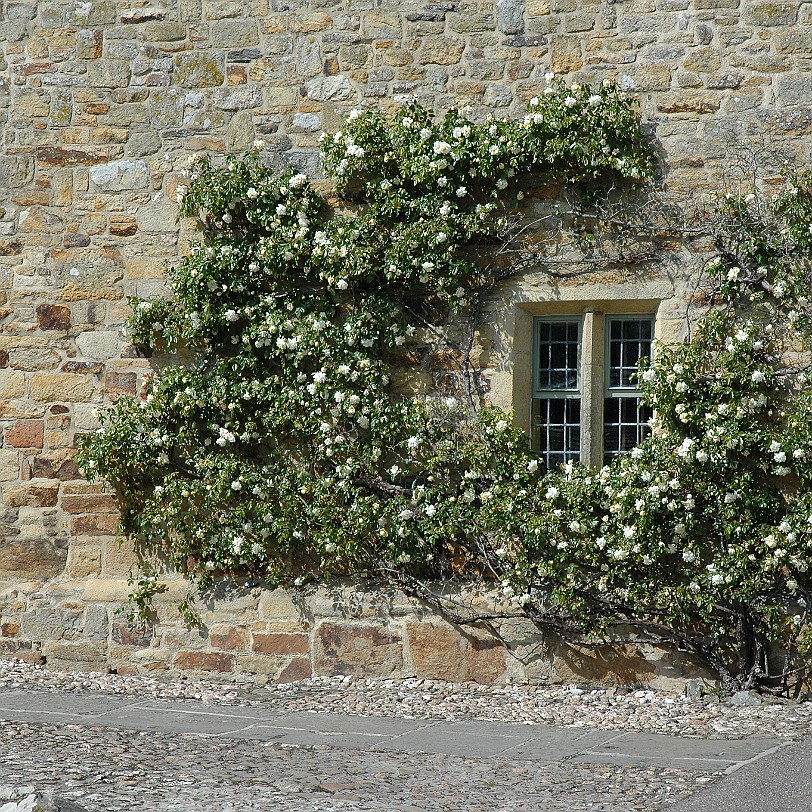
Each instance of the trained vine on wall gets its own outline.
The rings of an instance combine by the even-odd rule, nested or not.
[[[657,415],[656,432],[643,445],[599,471],[573,465],[545,473],[508,415],[482,403],[463,348],[463,391],[408,398],[392,392],[393,365],[416,335],[439,344],[505,272],[488,259],[509,237],[527,183],[565,182],[593,190],[605,182],[642,184],[653,178],[655,162],[630,100],[609,82],[596,89],[552,81],[519,119],[474,121],[454,109],[440,122],[413,104],[391,115],[351,112],[342,130],[323,139],[324,166],[347,205],[337,209],[300,173],[274,174],[263,165],[260,146],[243,158],[194,160],[180,210],[200,223],[200,239],[169,277],[172,298],[132,302],[132,341],[186,353],[186,363],[164,368],[150,380],[144,397],[117,399],[80,453],[85,472],[113,484],[122,506],[122,529],[205,586],[221,574],[250,573],[270,584],[296,584],[341,573],[381,578],[444,608],[429,584],[435,579],[482,578],[499,587],[499,604],[489,616],[448,614],[461,623],[518,615],[586,645],[603,642],[632,620],[642,638],[680,645],[715,668],[728,686],[770,684],[769,642],[781,643],[786,659],[778,669],[782,687],[805,652],[812,520],[812,438],[803,365],[786,360],[807,349],[811,191],[801,183],[766,209],[742,198],[728,199],[709,276],[710,317],[686,345],[658,348],[654,363],[641,373],[641,388]]]

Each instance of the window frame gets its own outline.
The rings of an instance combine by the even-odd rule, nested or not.
[[[545,458],[545,463],[549,466],[550,454],[563,455],[565,461],[568,457],[580,459],[582,452],[583,409],[584,411],[582,355],[584,319],[582,314],[572,315],[561,314],[535,317],[533,322],[531,412],[530,417],[531,443],[535,437],[538,425],[550,425],[536,420],[536,401],[547,400],[564,400],[565,417],[562,425],[566,439],[570,424],[566,421],[570,402],[577,400],[579,404],[579,439],[577,452],[567,449],[567,443],[565,438],[563,451],[539,450],[539,455]],[[554,324],[556,323],[577,324],[576,375],[576,388],[541,388],[540,383],[540,360],[538,356],[541,340],[541,329],[543,324]]]
[[[612,368],[611,357],[611,328],[612,322],[634,321],[649,322],[651,327],[649,342],[649,359],[653,358],[653,352],[656,323],[656,313],[623,313],[607,313],[603,315],[604,331],[604,368],[603,395],[601,402],[601,427],[600,436],[602,464],[608,464],[610,458],[626,452],[622,450],[606,452],[606,429],[607,423],[606,400],[635,397],[637,404],[638,420],[636,424],[638,437],[637,443],[641,442],[645,431],[643,423],[639,421],[641,405],[638,385],[623,385],[621,371],[621,383],[617,386],[611,386],[610,377]],[[619,426],[633,424],[623,424],[622,417]]]
[[[624,397],[624,393],[636,392],[637,387],[609,387],[610,353],[611,332],[610,325],[612,320],[630,320],[651,321],[651,355],[659,325],[657,313],[662,300],[618,300],[610,303],[569,303],[557,303],[552,312],[541,306],[523,308],[532,322],[530,331],[531,343],[530,349],[529,403],[527,429],[532,448],[538,431],[536,419],[536,401],[548,394],[553,397],[580,396],[580,462],[591,467],[601,467],[604,463],[605,397]],[[539,388],[539,324],[546,322],[579,322],[578,390],[543,390]],[[544,458],[545,452],[534,446],[533,450]]]

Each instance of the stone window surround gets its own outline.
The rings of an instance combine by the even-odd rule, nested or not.
[[[606,348],[605,329],[607,317],[618,316],[649,316],[654,318],[654,341],[663,340],[663,327],[660,312],[665,301],[659,298],[619,299],[530,302],[517,303],[514,308],[514,324],[511,354],[511,404],[499,403],[514,410],[514,423],[531,436],[533,385],[533,342],[535,317],[543,316],[570,316],[581,320],[581,463],[599,468],[603,463],[603,414],[605,390],[604,373],[606,362]]]

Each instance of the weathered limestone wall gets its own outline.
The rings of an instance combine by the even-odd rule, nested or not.
[[[508,620],[496,623],[510,650],[481,629],[458,630],[400,592],[344,582],[298,592],[264,590],[235,583],[225,584],[197,602],[204,629],[188,629],[174,604],[184,597],[188,584],[180,579],[167,580],[168,590],[154,597],[152,622],[134,627],[115,611],[126,604],[128,585],[119,578],[96,578],[42,583],[37,581],[19,583],[4,593],[4,652],[36,662],[45,656],[49,666],[94,670],[115,669],[119,674],[198,672],[225,679],[250,673],[258,681],[290,682],[316,675],[349,675],[372,678],[416,678],[492,684],[521,683],[571,683],[644,684],[665,689],[680,689],[688,677],[713,682],[706,672],[675,652],[651,646],[626,645],[619,650],[577,648],[541,633],[528,621]],[[456,599],[468,597],[475,607],[480,596],[455,594]]]
[[[392,107],[413,96],[439,111],[455,104],[509,115],[541,90],[548,70],[580,82],[613,78],[639,96],[642,113],[662,146],[671,184],[684,188],[712,188],[736,138],[783,147],[790,163],[809,164],[812,117],[812,3],[753,0],[490,0],[430,3],[359,0],[158,0],[6,1],[0,4],[0,424],[0,651],[124,668],[179,668],[254,671],[285,679],[314,668],[322,673],[355,656],[352,667],[378,672],[363,652],[391,648],[382,671],[396,675],[443,672],[445,660],[425,666],[429,644],[460,649],[457,678],[555,678],[548,648],[529,672],[491,647],[415,624],[398,609],[349,621],[325,597],[294,613],[284,596],[260,592],[212,604],[205,617],[208,633],[186,632],[166,603],[159,604],[161,625],[144,637],[131,633],[115,614],[135,558],[117,539],[114,499],[82,479],[74,462],[76,438],[97,426],[96,409],[123,393],[137,393],[150,366],[121,334],[127,295],[159,292],[163,266],[182,253],[184,237],[176,221],[175,192],[191,152],[240,150],[262,136],[275,159],[318,174],[317,139],[354,106]],[[544,287],[530,275],[514,288],[525,309],[514,310],[507,295],[490,360],[497,400],[511,402],[511,361],[504,356],[533,301],[595,298],[595,290]],[[682,300],[672,268],[663,268],[634,297]],[[611,298],[613,287],[607,283],[599,296]]]

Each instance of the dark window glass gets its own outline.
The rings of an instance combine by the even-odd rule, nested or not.
[[[541,321],[538,326],[538,340],[536,351],[537,388],[541,393],[545,390],[577,390],[579,386],[579,371],[578,367],[579,347],[579,322],[561,321]]]
[[[571,460],[577,460],[580,456],[580,398],[538,398],[534,400],[533,431],[534,446],[540,453],[546,467],[551,468]]]
[[[653,329],[652,319],[625,319],[611,318],[609,333],[609,369],[606,377],[608,388],[635,388],[638,370],[638,360],[643,357],[650,358]]]

